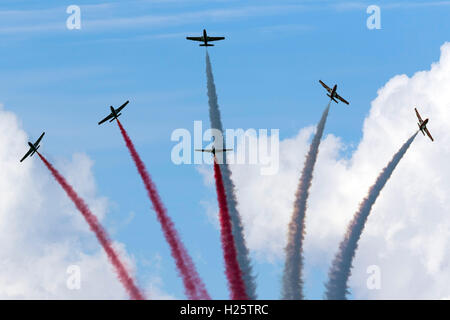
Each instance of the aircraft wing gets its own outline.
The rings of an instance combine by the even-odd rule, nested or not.
[[[233,151],[233,149],[220,149],[216,150],[216,152],[222,152]]]
[[[224,37],[209,37],[208,35],[207,40],[208,41],[214,41],[223,40],[226,38]]]
[[[130,102],[128,100],[116,110],[116,113],[118,113]]]
[[[198,41],[204,41],[203,38],[204,37],[186,37],[187,40]]]
[[[434,140],[427,128],[425,126],[424,130],[428,136],[431,140],[431,141],[435,141]]]
[[[29,150],[20,161],[21,162],[23,162],[33,151],[33,150],[31,147]]]
[[[423,121],[417,109],[415,107],[415,110],[417,117],[418,118],[420,123],[424,122]]]
[[[319,79],[320,84],[329,92],[333,91],[331,89],[331,88],[328,87],[325,83],[320,80]]]
[[[40,142],[45,134],[45,133],[44,131],[35,143],[35,144],[33,145],[38,146]]]
[[[100,125],[103,123],[107,121],[113,117],[113,115],[111,112],[109,115],[98,123]]]
[[[195,151],[204,152],[208,152],[212,153],[212,150],[202,149],[195,149]]]
[[[348,106],[349,104],[349,102],[348,102],[340,96],[337,94],[336,93],[336,98],[337,98],[341,101],[347,104]]]

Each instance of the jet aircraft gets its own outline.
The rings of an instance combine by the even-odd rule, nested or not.
[[[434,140],[427,128],[427,124],[428,124],[429,120],[428,118],[424,120],[423,121],[417,109],[416,107],[415,110],[417,117],[419,121],[417,124],[418,124],[420,130],[423,134],[424,136],[426,133],[431,140],[431,141],[435,141]]]
[[[216,150],[215,147],[212,147],[212,149],[195,149],[195,151],[201,152],[205,152],[212,153],[215,158],[216,153],[231,151],[234,149],[220,149]]]
[[[348,102],[343,98],[337,94],[336,89],[337,91],[337,84],[334,85],[333,89],[332,89],[325,84],[325,83],[320,80],[319,81],[320,83],[328,92],[327,96],[331,98],[334,102],[338,103],[338,101],[334,98],[336,98],[345,103],[349,106],[349,102]]]
[[[118,118],[121,114],[121,110],[130,102],[128,101],[125,102],[125,103],[115,110],[113,106],[110,106],[111,112],[109,115],[98,123],[100,125],[108,120],[111,120],[108,122],[111,122]]]
[[[226,38],[224,37],[212,37],[208,36],[206,31],[204,28],[203,33],[204,34],[200,37],[186,37],[187,40],[197,41],[204,42],[198,46],[203,46],[207,47],[210,46],[214,46],[214,44],[209,44],[208,42],[223,40]]]
[[[29,147],[30,147],[26,154],[25,153],[24,157],[19,161],[22,162],[29,156],[33,156],[35,152],[39,149],[40,145],[39,144],[45,134],[45,132],[44,131],[34,144],[30,142],[28,142]]]

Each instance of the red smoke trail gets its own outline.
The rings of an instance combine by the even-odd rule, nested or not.
[[[214,156],[214,171],[216,184],[217,196],[220,210],[219,215],[221,230],[221,235],[222,247],[224,255],[226,274],[228,280],[229,288],[231,292],[231,299],[236,300],[248,300],[246,289],[242,276],[242,272],[237,259],[237,253],[232,232],[231,218],[230,217],[227,204],[227,200],[220,167],[217,163]]]
[[[95,234],[98,240],[106,252],[108,257],[115,268],[119,278],[132,299],[139,300],[143,300],[145,299],[143,295],[134,283],[133,279],[129,275],[113,248],[110,240],[106,232],[100,224],[96,217],[92,213],[84,201],[77,194],[60,173],[38,152],[37,152],[40,158],[51,172],[54,177],[62,187],[86,220],[92,230]]]
[[[157,214],[157,217],[161,225],[165,237],[170,246],[172,255],[175,260],[178,269],[183,281],[186,295],[191,299],[211,299],[202,281],[199,276],[189,255],[183,245],[175,228],[173,223],[167,214],[166,210],[157,192],[156,187],[151,179],[149,174],[146,169],[130,138],[119,120],[117,120],[120,130],[127,146],[136,165],[138,171],[143,181],[149,197]]]

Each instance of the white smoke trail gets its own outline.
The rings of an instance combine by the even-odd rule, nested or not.
[[[347,283],[351,274],[352,262],[356,253],[359,240],[372,207],[384,186],[391,176],[394,170],[406,152],[416,136],[417,132],[409,138],[379,175],[375,183],[369,190],[367,197],[361,203],[359,209],[355,214],[348,227],[344,238],[340,244],[338,251],[332,263],[329,273],[329,278],[326,284],[326,289],[325,298],[331,300],[344,300],[349,292]]]
[[[249,255],[249,251],[246,245],[243,231],[243,227],[240,215],[237,209],[237,199],[235,193],[235,187],[231,177],[231,172],[226,161],[226,157],[224,157],[223,164],[220,165],[223,177],[223,181],[226,193],[228,207],[232,225],[232,231],[237,252],[238,260],[246,287],[247,296],[252,300],[256,299],[256,286]],[[216,129],[223,133],[223,130],[220,113],[212,69],[208,52],[206,52],[206,65],[209,112],[210,121],[212,129]],[[221,145],[224,146],[223,140]]]
[[[320,143],[326,122],[330,106],[331,99],[322,115],[315,134],[306,157],[295,198],[294,209],[288,229],[288,241],[285,249],[286,257],[282,282],[282,299],[291,300],[296,300],[303,299],[303,281],[302,277],[303,259],[302,250],[303,252],[303,244],[305,229],[304,222],[308,196],[313,176],[313,172],[318,153]]]

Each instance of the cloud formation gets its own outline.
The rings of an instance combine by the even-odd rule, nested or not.
[[[450,134],[448,127],[450,115],[450,42],[441,47],[440,61],[432,64],[430,70],[417,72],[413,76],[399,75],[392,78],[379,91],[363,124],[363,137],[350,158],[342,158],[342,152],[348,146],[340,138],[329,133],[322,143],[311,191],[306,223],[305,253],[306,273],[314,268],[320,268],[324,273],[329,267],[333,256],[353,214],[378,174],[403,142],[417,129],[414,107],[418,108],[424,118],[430,117],[429,128],[435,139],[434,144],[427,138],[419,135],[374,206],[361,239],[350,281],[350,287],[355,298],[435,298],[448,297],[450,293],[447,283],[450,279],[450,255],[449,250],[450,210],[448,206],[450,199]],[[293,205],[296,184],[301,171],[298,159],[304,158],[314,127],[300,129],[298,136],[280,142],[280,173],[273,176],[260,176],[258,166],[234,165],[232,169],[238,191],[238,197],[249,248],[261,259],[272,261],[282,259],[290,213]],[[369,290],[366,284],[368,277],[367,268],[372,265],[379,265],[381,273],[381,290]],[[330,111],[330,117],[340,109],[335,106]]]
[[[22,163],[18,161],[27,149],[28,138],[21,128],[19,121],[13,113],[6,111],[0,105],[0,267],[0,299],[129,299],[127,294],[120,283],[109,261],[83,218],[59,186],[53,180],[42,164],[35,157],[28,159]],[[105,217],[109,204],[108,199],[99,196],[92,171],[93,161],[84,154],[75,154],[69,161],[57,162],[57,166],[86,201],[94,214],[101,220]],[[70,275],[67,268],[73,265],[79,266],[81,274],[81,286],[79,290],[70,290],[67,285]],[[116,242],[114,246],[131,273],[135,274],[134,259],[127,253],[124,245]],[[149,298],[168,297],[151,283],[145,285]],[[40,149],[45,154],[45,140]]]

